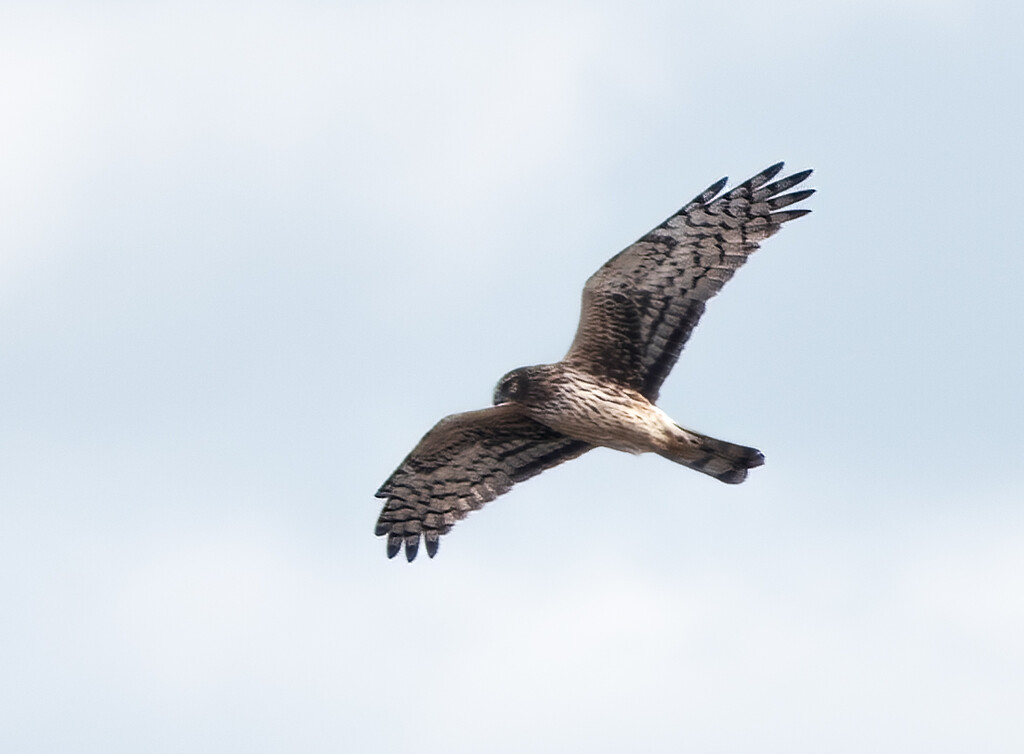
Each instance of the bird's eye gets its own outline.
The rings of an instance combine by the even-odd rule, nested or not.
[[[524,395],[526,384],[521,374],[511,374],[504,377],[498,384],[495,390],[494,397],[494,401],[495,405],[512,400],[521,400]]]

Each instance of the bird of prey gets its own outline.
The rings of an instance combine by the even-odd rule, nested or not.
[[[660,389],[710,299],[758,247],[758,243],[776,233],[784,223],[811,212],[807,209],[782,210],[811,196],[813,189],[783,193],[807,179],[810,169],[771,182],[784,166],[781,161],[723,194],[728,179],[719,180],[654,229],[605,263],[584,285],[580,323],[567,355],[559,362],[516,369],[503,376],[495,389],[492,407],[449,416],[436,423],[375,494],[386,501],[376,525],[376,535],[387,537],[387,556],[394,557],[404,545],[407,561],[415,559],[422,535],[429,557],[436,555],[440,538],[459,520],[520,482],[599,446],[635,453],[652,452],[730,484],[742,483],[749,469],[763,464],[764,456],[756,449],[718,440],[679,426],[655,404]]]

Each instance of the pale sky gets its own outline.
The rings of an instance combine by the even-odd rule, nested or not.
[[[1024,13],[1009,3],[971,1],[546,2],[530,3],[251,3],[7,2],[0,7],[0,751],[21,752],[788,752],[1018,752],[1024,750],[1024,380],[1020,177],[1024,171]],[[372,529],[381,504],[372,494],[426,430],[445,414],[487,406],[496,379],[513,367],[559,359],[573,336],[583,281],[603,262],[724,174],[739,182],[781,158],[791,171],[814,167],[812,213],[774,236],[713,302],[663,390],[660,405],[681,424],[764,451],[768,463],[734,488],[660,459],[599,450],[527,482],[457,525],[434,560],[388,561]]]

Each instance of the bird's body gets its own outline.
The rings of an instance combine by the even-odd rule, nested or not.
[[[525,383],[528,387],[518,389],[521,394],[507,402],[516,406],[528,417],[564,435],[594,445],[635,454],[652,452],[719,478],[728,472],[728,482],[741,482],[746,470],[764,461],[757,450],[718,441],[713,442],[739,449],[734,455],[746,464],[736,468],[734,464],[720,464],[707,468],[692,465],[702,456],[709,438],[679,426],[662,410],[635,389],[612,383],[582,369],[560,363],[522,368],[507,375],[499,384],[499,391],[510,377]]]
[[[783,222],[805,215],[809,210],[777,211],[809,197],[813,190],[781,194],[810,175],[808,170],[768,184],[783,166],[780,162],[720,197],[726,179],[717,182],[673,216],[607,262],[586,282],[579,328],[565,358],[557,363],[515,369],[499,380],[491,408],[446,417],[429,432],[376,493],[386,499],[375,533],[388,536],[388,556],[393,557],[404,543],[408,560],[414,559],[422,535],[432,557],[436,552],[440,535],[468,513],[507,491],[514,484],[599,446],[632,453],[652,452],[728,483],[741,483],[749,470],[765,460],[758,450],[712,438],[679,426],[655,404],[661,386],[709,300],[758,247],[758,242],[777,232]]]
[[[609,384],[604,380],[579,368],[557,363],[520,369],[515,373],[519,379],[527,380],[530,386],[523,397],[512,398],[507,402],[517,404],[525,415],[565,435],[595,445],[632,453],[654,452],[667,443],[674,425],[662,411],[633,389]]]

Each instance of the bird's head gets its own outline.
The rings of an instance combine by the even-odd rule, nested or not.
[[[493,400],[494,405],[511,402],[522,402],[528,396],[530,384],[529,369],[525,367],[511,371],[500,379],[494,391]]]

